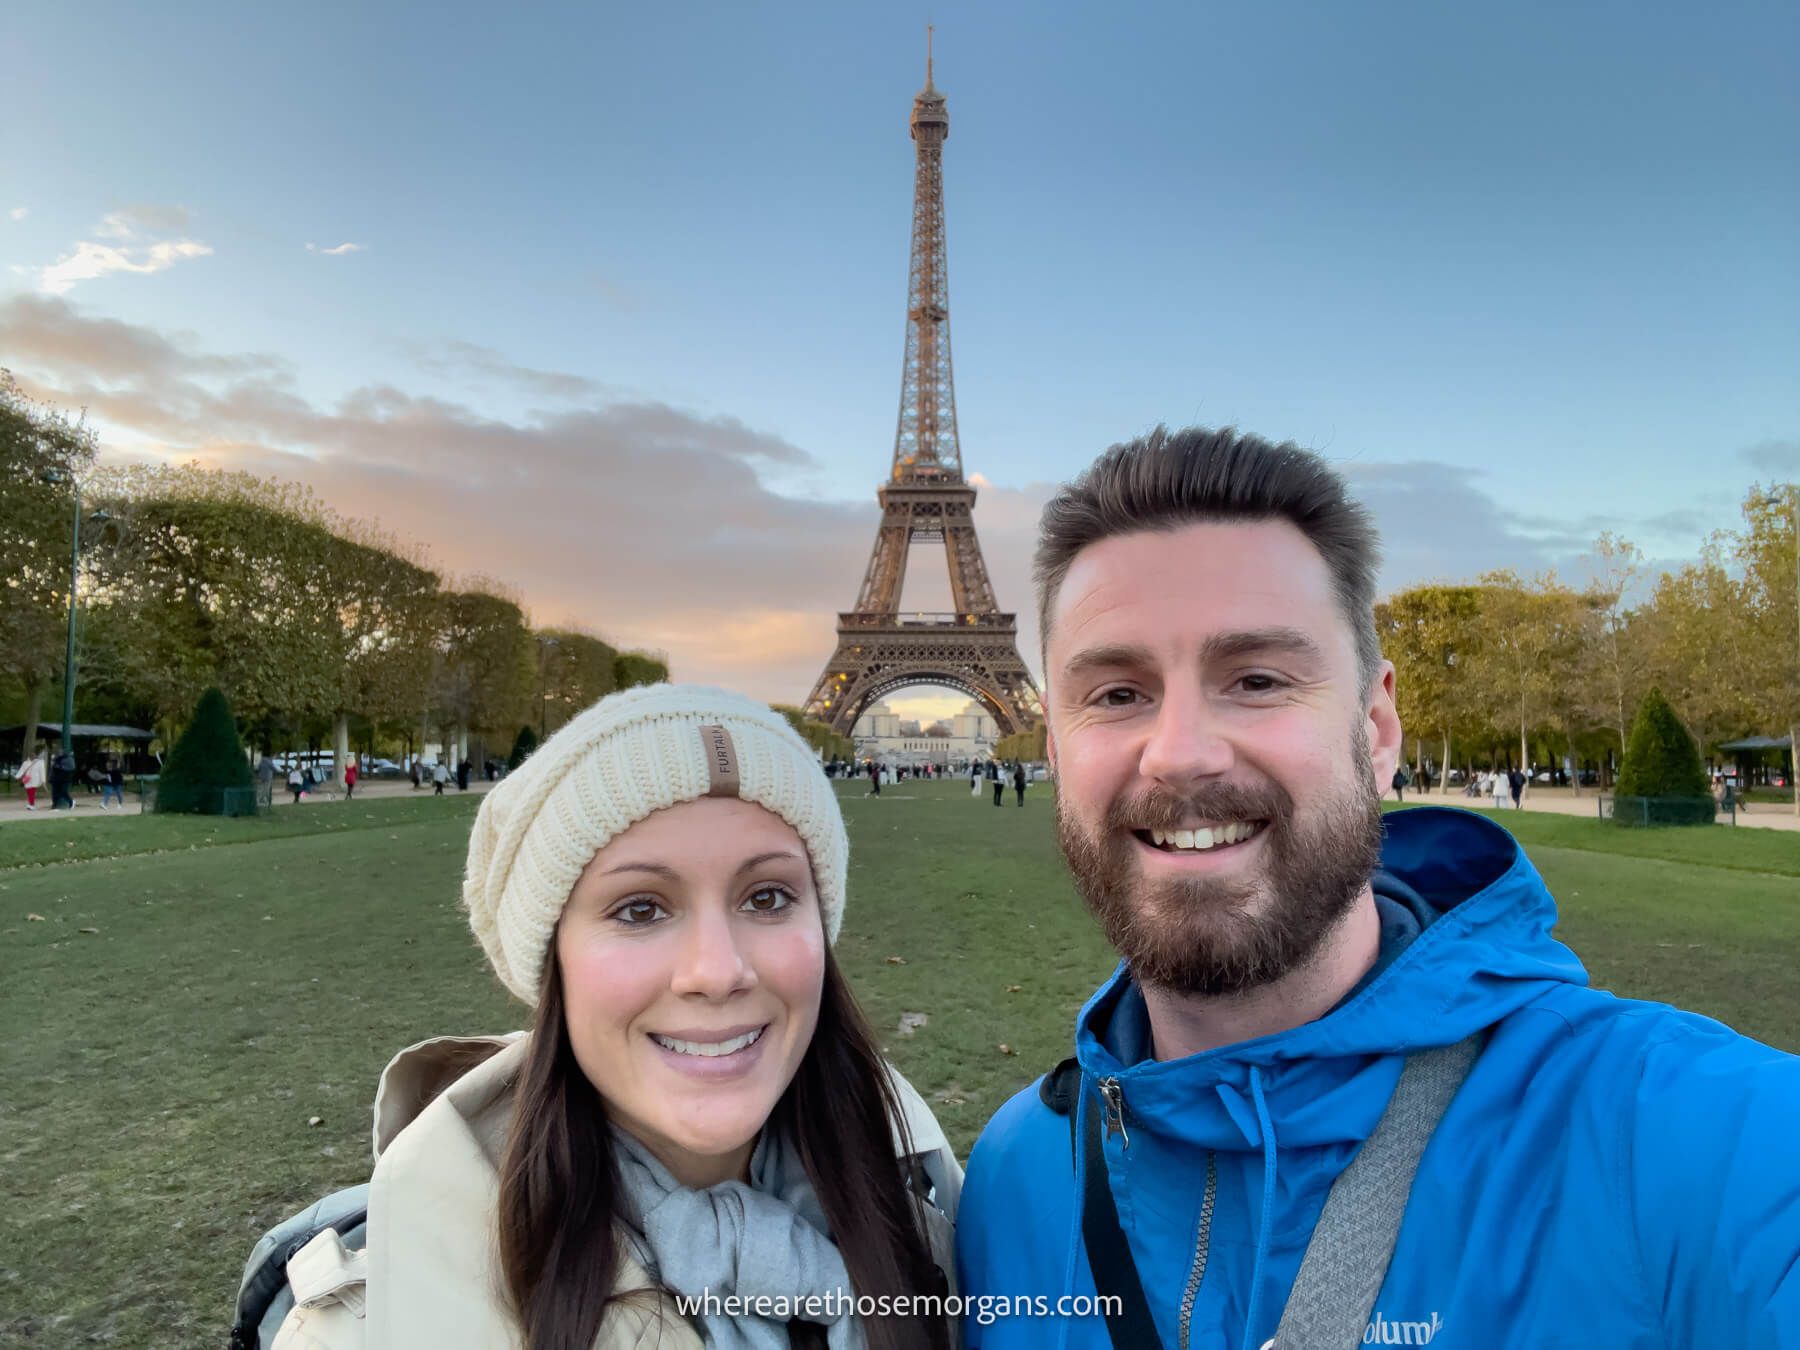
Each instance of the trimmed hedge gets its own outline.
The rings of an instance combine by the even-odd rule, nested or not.
[[[509,771],[517,769],[538,748],[539,742],[535,731],[528,725],[523,725],[518,733],[507,760],[507,767]]]
[[[1711,824],[1716,808],[1697,745],[1658,688],[1649,690],[1636,714],[1616,786],[1613,820],[1623,826]]]
[[[228,791],[253,792],[253,780],[248,758],[224,694],[214,686],[202,694],[192,718],[164,764],[157,785],[156,812],[213,815],[226,814]],[[244,798],[240,795],[232,803],[241,807]]]

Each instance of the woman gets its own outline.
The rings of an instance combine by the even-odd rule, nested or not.
[[[28,760],[18,772],[18,776],[25,793],[28,811],[35,811],[37,791],[45,784],[47,776],[46,758],[42,753]]]
[[[275,1344],[288,1347],[720,1347],[948,1347],[952,1329],[942,1317],[859,1317],[841,1308],[843,1297],[946,1293],[953,1211],[962,1176],[928,1107],[885,1063],[830,952],[843,911],[848,846],[834,793],[804,741],[768,707],[719,690],[661,684],[610,696],[562,728],[483,799],[471,840],[463,899],[473,929],[501,982],[535,1011],[526,1036],[424,1042],[389,1064],[376,1101],[377,1164],[370,1190],[367,1253],[346,1253],[329,1229],[290,1261],[290,1278],[301,1300]],[[729,1297],[786,1301],[748,1308]],[[677,1299],[713,1297],[696,1311]]]

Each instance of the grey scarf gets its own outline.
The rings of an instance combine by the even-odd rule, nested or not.
[[[699,1191],[682,1186],[639,1140],[620,1128],[611,1130],[624,1193],[624,1207],[636,1254],[662,1286],[677,1294],[782,1298],[851,1294],[850,1283],[841,1255],[829,1237],[823,1210],[802,1165],[775,1131],[765,1130],[751,1157],[749,1184],[731,1180]],[[699,1317],[706,1344],[719,1350],[789,1350],[787,1319],[703,1313]],[[842,1316],[826,1326],[830,1350],[863,1350],[862,1326],[854,1316]]]

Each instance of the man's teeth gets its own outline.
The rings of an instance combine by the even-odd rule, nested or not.
[[[725,1041],[715,1042],[696,1042],[681,1040],[652,1033],[652,1039],[663,1048],[682,1054],[706,1057],[718,1057],[735,1053],[755,1043],[763,1034],[765,1027]]]
[[[1232,822],[1198,829],[1167,831],[1154,829],[1149,831],[1153,843],[1159,847],[1181,850],[1202,851],[1216,847],[1236,843],[1249,838],[1260,828],[1256,822]]]

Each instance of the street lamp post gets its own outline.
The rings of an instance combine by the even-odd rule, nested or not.
[[[547,684],[546,666],[548,649],[560,646],[559,639],[539,636],[537,640],[539,651],[540,698],[540,730],[539,739],[540,745],[547,736],[546,704]]]
[[[72,733],[76,668],[76,636],[81,523],[81,481],[61,469],[50,469],[43,474],[44,481],[54,484],[69,483],[73,491],[73,504],[70,579],[64,673],[64,701],[60,751],[64,756],[72,754]],[[94,514],[92,523],[103,524],[112,518],[103,510]]]

